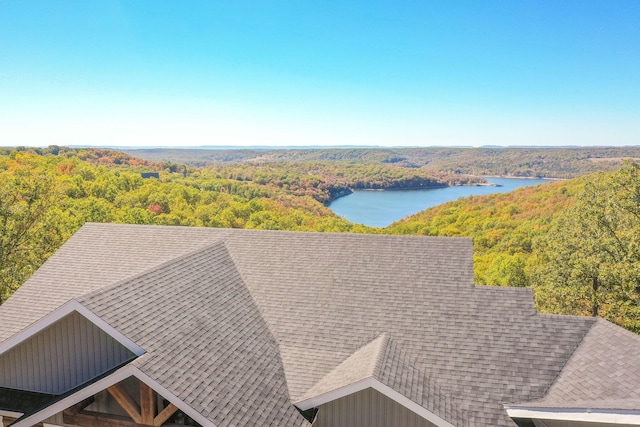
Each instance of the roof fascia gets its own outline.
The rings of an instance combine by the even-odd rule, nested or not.
[[[170,402],[172,403],[190,417],[204,427],[218,427],[165,388],[142,372],[137,367],[130,365],[126,365],[110,375],[94,383],[89,385],[43,409],[22,419],[16,420],[10,427],[29,427],[38,423],[62,411],[75,404],[80,402],[117,383],[131,376],[134,376],[144,382]]]
[[[454,425],[443,419],[425,408],[414,402],[395,390],[372,377],[369,377],[320,395],[315,397],[296,402],[295,405],[302,410],[308,410],[368,388],[372,388],[399,404],[424,418],[438,427],[455,427]]]
[[[623,424],[640,425],[640,411],[622,410],[606,410],[567,408],[538,408],[516,407],[505,407],[508,415],[512,418],[522,418],[548,420],[573,421],[586,422],[594,422],[616,424]]]
[[[113,338],[137,356],[144,354],[145,350],[84,306],[75,300],[71,300],[60,307],[11,337],[0,344],[0,355],[45,329],[73,312],[77,312]]]
[[[306,399],[295,402],[294,404],[303,411],[317,407],[324,404],[341,398],[363,390],[367,388],[373,387],[373,383],[377,381],[371,377],[368,377],[345,386],[337,388],[328,392]]]

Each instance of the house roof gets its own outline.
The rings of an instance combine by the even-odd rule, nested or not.
[[[623,330],[606,322],[579,317],[536,314],[529,289],[479,287],[473,284],[472,247],[470,239],[406,236],[393,236],[96,224],[86,224],[0,308],[0,343],[73,298],[148,352],[132,363],[219,426],[240,424],[264,415],[264,425],[305,425],[291,403],[304,401],[368,378],[455,426],[514,426],[502,405],[542,400],[580,367],[581,354],[598,345],[602,328],[612,328],[630,343],[608,349],[622,357],[638,357],[639,344]],[[623,387],[638,387],[638,364],[631,362],[621,368],[623,384],[612,395],[607,387],[593,391],[595,400],[624,394]],[[604,366],[592,380],[604,384],[617,371]],[[573,397],[570,386],[560,387]]]

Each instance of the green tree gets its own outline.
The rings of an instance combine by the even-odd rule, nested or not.
[[[54,177],[41,167],[14,159],[0,165],[0,304],[28,278],[57,248],[67,238],[63,226],[53,207],[60,201],[61,193],[56,184]]]
[[[520,254],[511,255],[502,253],[494,257],[490,269],[487,271],[485,279],[487,285],[498,286],[526,287],[530,282],[525,271],[525,265],[524,256]]]
[[[536,297],[540,307],[546,311],[577,314],[587,314],[604,317],[635,331],[640,331],[640,165],[628,162],[618,171],[612,174],[601,173],[593,176],[586,182],[584,190],[575,205],[558,216],[545,235],[536,240],[536,250],[541,262],[536,271]]]

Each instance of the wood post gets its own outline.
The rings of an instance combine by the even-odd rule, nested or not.
[[[156,409],[156,395],[153,389],[146,384],[140,380],[140,395],[141,417],[141,423],[147,425],[154,425],[154,421]]]

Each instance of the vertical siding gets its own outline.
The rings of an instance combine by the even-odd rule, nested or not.
[[[0,356],[0,386],[32,391],[57,394],[65,392],[134,357],[131,352],[99,328],[78,313],[74,312]]]
[[[318,411],[315,427],[435,427],[434,425],[410,410],[373,389],[369,388],[321,406]]]

